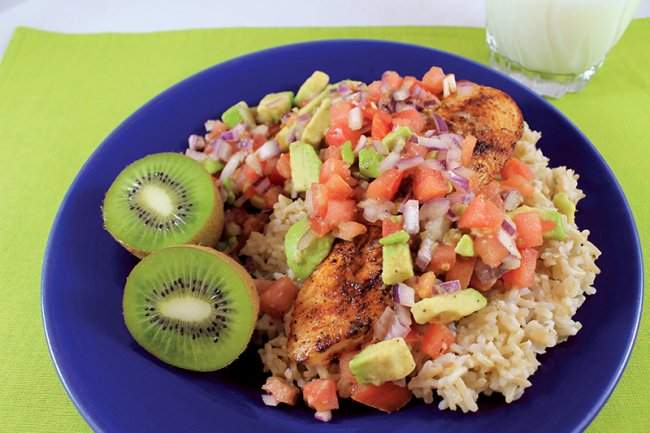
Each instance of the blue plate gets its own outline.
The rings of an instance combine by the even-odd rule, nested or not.
[[[631,351],[639,323],[643,285],[641,251],[633,217],[618,182],[596,149],[574,125],[549,104],[520,85],[480,64],[430,48],[387,42],[351,40],[305,43],[262,51],[231,60],[198,73],[166,91],[133,114],[102,143],[81,170],[62,203],[52,229],[46,251],[42,280],[42,305],[45,330],[52,357],[65,388],[87,422],[96,432],[174,432],[213,433],[219,431],[256,432],[268,430],[288,432],[323,431],[331,432],[386,431],[522,432],[580,431],[586,427],[606,401],[620,377]],[[192,373],[164,365],[142,350],[131,338],[122,320],[121,301],[125,278],[137,261],[116,243],[102,228],[100,209],[104,193],[118,173],[129,163],[153,152],[184,150],[189,133],[201,133],[204,120],[218,116],[232,104],[242,99],[254,104],[268,92],[295,89],[317,68],[330,74],[333,81],[349,78],[370,82],[390,68],[406,75],[421,76],[432,65],[438,65],[462,78],[504,90],[518,103],[530,127],[543,132],[541,146],[553,165],[568,165],[581,174],[580,185],[587,196],[580,204],[577,220],[580,227],[592,230],[590,238],[604,252],[598,263],[603,273],[596,279],[597,295],[589,297],[576,316],[584,325],[579,334],[540,357],[542,363],[522,399],[506,405],[500,397],[481,398],[478,413],[439,411],[436,406],[414,401],[407,408],[390,416],[348,403],[335,413],[332,423],[324,424],[314,420],[311,411],[303,407],[273,408],[263,406],[259,391],[264,380],[261,364],[253,348],[226,370],[208,374]],[[604,226],[603,213],[618,224]]]

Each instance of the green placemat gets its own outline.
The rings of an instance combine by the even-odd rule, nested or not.
[[[44,339],[40,308],[40,273],[47,237],[56,211],[70,183],[88,156],[123,119],[162,90],[195,72],[232,57],[271,46],[316,39],[345,38],[386,39],[414,43],[449,51],[485,63],[487,56],[483,30],[464,28],[391,27],[367,28],[222,29],[140,34],[67,35],[18,28],[0,67],[0,319],[0,432],[23,433],[90,432],[89,428],[73,406],[55,374]],[[599,149],[617,175],[632,206],[646,252],[650,238],[650,201],[645,180],[650,160],[650,124],[648,112],[650,105],[650,19],[634,21],[603,67],[581,94],[567,96],[553,103],[578,125]],[[588,432],[649,432],[650,424],[650,321],[643,319],[634,354],[617,389]]]

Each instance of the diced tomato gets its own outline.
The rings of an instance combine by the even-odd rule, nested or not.
[[[485,195],[479,193],[471,202],[468,207],[461,216],[458,222],[458,227],[461,228],[479,229],[491,232],[496,232],[501,225],[505,217],[505,212],[495,204]]]
[[[530,288],[534,282],[536,263],[538,254],[537,250],[530,248],[525,248],[520,250],[521,256],[521,263],[520,267],[504,274],[503,281],[506,288]]]
[[[272,209],[274,205],[278,200],[279,196],[282,192],[283,189],[279,186],[275,185],[266,190],[263,195],[264,204],[266,209]]]
[[[509,254],[508,250],[505,247],[498,239],[496,236],[492,235],[478,237],[474,241],[474,249],[477,256],[488,266],[493,268],[498,267]]]
[[[479,278],[476,273],[474,273],[470,281],[470,286],[475,289],[484,292],[490,289],[494,286],[497,281],[497,279],[493,279],[486,282],[482,282]]]
[[[531,168],[526,164],[522,162],[518,159],[512,156],[506,163],[502,169],[501,174],[504,179],[507,179],[516,174],[520,175],[529,181],[533,179],[533,172]]]
[[[475,147],[477,142],[477,138],[472,135],[467,135],[461,142],[460,147],[461,145],[461,164],[466,167],[470,167],[473,154],[473,151]]]
[[[250,199],[258,195],[257,191],[255,189],[250,183],[246,183],[245,185],[245,189],[243,190],[243,194],[246,198]]]
[[[439,170],[423,167],[418,167],[416,171],[412,186],[413,193],[416,199],[421,203],[428,201],[435,198],[441,198],[450,192],[450,185]]]
[[[327,159],[321,167],[320,176],[320,183],[326,184],[332,175],[337,174],[347,183],[351,186],[356,186],[356,181],[351,175],[350,169],[350,165],[341,160],[335,159]]]
[[[298,293],[298,289],[289,277],[285,276],[271,283],[259,296],[260,300],[260,307],[261,311],[276,319],[281,319],[291,308]]]
[[[402,229],[403,225],[403,217],[399,216],[387,216],[382,221],[382,238],[396,232]]]
[[[353,220],[356,207],[354,200],[329,200],[326,214],[324,218],[324,222],[332,227],[335,227],[344,222]]]
[[[428,271],[421,275],[417,280],[413,287],[418,296],[423,299],[433,296],[433,289],[436,283],[436,275],[433,271]]]
[[[377,178],[370,183],[367,190],[367,199],[375,199],[392,200],[400,186],[402,180],[403,174],[399,169],[388,169]]]
[[[497,181],[493,180],[480,188],[478,193],[484,195],[488,198],[500,209],[504,209],[503,200],[500,194],[501,192],[501,185]]]
[[[347,101],[341,100],[334,104],[330,108],[330,127],[325,135],[325,139],[329,146],[341,147],[345,142],[349,140],[355,145],[361,135],[361,131],[354,131],[348,127],[348,114],[352,107]]]
[[[373,385],[359,385],[354,388],[351,398],[356,401],[363,404],[388,413],[396,411],[407,405],[412,397],[412,393],[408,388],[399,386],[390,381],[379,386]]]
[[[514,224],[515,223],[517,230],[516,234],[517,236],[516,243],[519,248],[530,248],[543,245],[543,235],[541,219],[539,213],[534,211],[517,214],[513,219]]]
[[[246,164],[245,163],[242,175],[243,176],[245,181],[250,183],[252,184],[262,177],[262,175],[257,173],[250,165]]]
[[[374,113],[372,120],[371,132],[371,136],[373,140],[381,140],[391,131],[392,125],[391,116],[387,113],[379,110]]]
[[[443,86],[442,82],[445,77],[444,71],[440,68],[434,66],[424,75],[422,81],[428,90],[435,95],[443,93]]]
[[[348,140],[341,128],[329,128],[326,132],[324,137],[326,144],[330,147],[340,147]]]
[[[452,332],[448,328],[447,326],[437,323],[433,323],[429,325],[422,338],[422,350],[433,359],[434,359],[448,352],[452,343],[454,342],[455,338]]]
[[[393,115],[392,121],[393,125],[400,126],[407,126],[412,132],[416,134],[420,134],[424,128],[426,123],[424,118],[421,113],[414,109],[407,109],[399,112]]]
[[[444,279],[447,281],[459,280],[462,289],[468,288],[474,269],[476,262],[476,257],[467,257],[457,256],[454,266],[448,271]]]
[[[335,382],[331,379],[316,379],[306,384],[303,389],[303,397],[308,406],[317,411],[327,411],[339,408],[339,405]]]
[[[513,174],[508,178],[501,181],[501,186],[505,189],[515,189],[519,191],[524,197],[528,197],[534,192],[534,188],[528,180],[521,175],[517,174]]]
[[[316,217],[324,217],[327,212],[327,207],[329,199],[329,192],[327,186],[322,184],[312,183],[311,189],[312,208]]]
[[[427,270],[435,273],[436,275],[445,273],[454,267],[456,260],[456,254],[453,246],[443,244],[439,244],[432,250],[432,257],[427,269]]]
[[[213,127],[208,136],[209,140],[215,138],[219,135],[228,130],[228,128],[226,124],[218,120],[217,119],[214,123]]]
[[[369,229],[364,225],[354,221],[348,221],[340,224],[339,223],[337,237],[344,240],[350,241],[357,236],[366,233]]]
[[[262,389],[272,395],[277,402],[287,404],[292,406],[295,405],[300,394],[300,389],[296,386],[279,377],[272,376],[267,378],[266,382],[262,387]]]
[[[348,114],[352,107],[348,101],[341,100],[331,105],[330,110],[330,127],[335,128],[348,127]]]
[[[554,221],[550,220],[543,220],[542,218],[541,222],[541,226],[542,230],[543,233],[551,230],[555,229],[556,225],[557,225]]]
[[[339,357],[339,381],[337,386],[339,393],[340,397],[345,398],[349,398],[351,395],[351,387],[358,386],[359,384],[349,368],[349,363],[352,358],[358,354],[358,352],[349,352],[345,353]]]
[[[408,334],[404,337],[404,339],[408,346],[413,350],[417,349],[420,343],[420,336],[418,332],[415,328],[412,327]]]
[[[369,85],[368,86],[368,99],[376,103],[383,95],[382,90],[381,92],[382,82],[380,81],[374,81]]]
[[[326,184],[325,184],[328,191],[328,198],[331,199],[342,200],[347,198],[353,193],[353,189],[337,174],[333,174],[328,180]]]
[[[382,76],[382,81],[388,84],[388,85],[392,91],[398,90],[402,85],[403,78],[395,71],[386,71]]]
[[[275,168],[281,176],[288,180],[291,177],[290,158],[290,153],[284,153],[280,155]]]
[[[410,158],[420,156],[425,159],[429,153],[429,149],[422,145],[408,141],[406,144],[402,153],[402,157]]]
[[[324,150],[321,155],[322,159],[324,160],[333,159],[342,160],[342,156],[339,148],[334,146],[329,146],[324,149]]]
[[[309,217],[311,228],[319,238],[321,238],[331,231],[333,227],[329,224],[325,223],[323,219],[318,217]]]

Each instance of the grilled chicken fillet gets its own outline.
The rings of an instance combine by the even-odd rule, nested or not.
[[[510,157],[516,143],[521,138],[523,131],[523,119],[520,109],[510,96],[499,90],[491,87],[479,85],[468,81],[458,81],[458,91],[443,99],[442,104],[435,112],[443,118],[447,124],[450,131],[463,136],[471,134],[478,139],[473,153],[472,166],[476,172],[479,185],[483,185],[489,182],[499,172]]]
[[[337,240],[328,256],[304,283],[295,301],[287,347],[291,358],[296,361],[310,365],[324,365],[341,353],[350,350],[370,337],[369,331],[391,301],[391,289],[383,285],[381,276],[382,268],[382,250],[378,240],[381,236],[381,230],[376,227],[370,227],[368,233],[355,237],[353,241]]]

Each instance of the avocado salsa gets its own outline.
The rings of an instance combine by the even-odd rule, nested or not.
[[[412,396],[404,381],[416,369],[415,346],[431,360],[448,352],[455,339],[452,323],[485,307],[489,290],[519,290],[533,285],[539,249],[547,239],[564,240],[567,222],[574,219],[575,206],[562,192],[552,198],[557,209],[541,209],[525,204],[533,192],[534,171],[524,162],[511,156],[486,183],[479,180],[473,161],[476,147],[484,144],[475,135],[453,130],[436,111],[448,97],[471,99],[475,90],[456,82],[454,75],[434,66],[419,79],[389,71],[370,84],[349,80],[331,83],[328,74],[316,70],[296,92],[284,90],[266,95],[254,107],[241,100],[223,113],[220,119],[206,121],[206,135],[191,135],[186,155],[200,162],[211,175],[226,206],[226,226],[218,248],[236,258],[251,231],[261,231],[280,196],[305,200],[308,215],[293,224],[286,233],[283,247],[291,274],[276,281],[259,281],[261,312],[282,320],[299,297],[299,285],[308,280],[338,242],[354,242],[376,226],[381,227],[381,282],[392,291],[392,302],[373,326],[372,332],[352,350],[336,356],[342,376],[350,382],[350,399],[389,413],[406,405]],[[299,389],[289,381],[274,376],[264,385],[266,405],[295,404],[300,393],[320,421],[329,421],[342,396],[330,378],[315,379]]]

